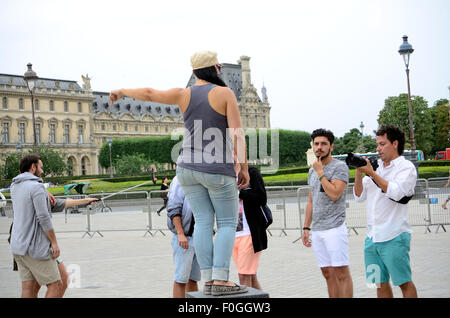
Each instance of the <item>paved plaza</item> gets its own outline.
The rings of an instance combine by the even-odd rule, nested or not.
[[[172,249],[170,243],[171,233],[166,231],[144,236],[146,230],[138,230],[146,223],[147,214],[143,213],[104,214],[93,216],[93,228],[114,230],[127,228],[134,231],[100,231],[103,237],[97,233],[91,238],[87,235],[83,238],[86,216],[82,215],[71,215],[67,221],[62,212],[54,215],[53,220],[63,260],[70,269],[79,269],[79,285],[68,289],[65,297],[76,298],[117,297],[130,298],[160,298],[172,296],[173,272]],[[272,298],[323,298],[328,296],[325,283],[318,268],[311,248],[304,247],[300,241],[293,243],[299,236],[299,231],[287,230],[285,235],[278,230],[273,230],[268,243],[268,249],[263,252],[258,273],[258,277],[263,288]],[[424,234],[425,227],[413,227],[411,246],[411,258],[413,277],[420,297],[450,297],[450,233],[441,229],[435,234],[435,227],[431,227],[432,233]],[[12,218],[0,217],[0,246],[0,297],[13,298],[20,297],[20,282],[18,273],[12,271],[12,259],[7,241],[7,234]],[[354,297],[372,298],[376,296],[376,290],[366,287],[365,280],[363,250],[365,230],[361,229],[358,236],[352,231],[349,238],[350,268],[354,284]],[[164,211],[160,217],[153,216],[154,223],[160,228],[164,228],[166,217]],[[231,272],[231,280],[238,282],[235,266],[232,261]],[[136,228],[134,224],[126,224],[133,218],[142,225]],[[401,297],[400,288],[393,288],[395,297]],[[46,288],[42,288],[40,297],[44,296]]]

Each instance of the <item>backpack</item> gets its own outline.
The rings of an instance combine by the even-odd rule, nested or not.
[[[268,205],[266,204],[265,206],[261,206],[260,208],[264,217],[265,221],[265,228],[267,229],[273,222],[272,212],[271,211]]]

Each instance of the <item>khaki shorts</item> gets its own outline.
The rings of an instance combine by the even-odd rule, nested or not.
[[[22,282],[31,281],[37,281],[39,285],[44,286],[61,280],[61,278],[57,264],[54,258],[44,260],[32,258],[28,253],[24,256],[18,255],[13,255],[15,260],[18,265],[18,269],[20,277]]]

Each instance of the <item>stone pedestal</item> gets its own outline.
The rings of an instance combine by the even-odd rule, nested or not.
[[[267,292],[252,288],[248,287],[247,286],[248,292],[239,294],[229,295],[216,296],[210,295],[206,295],[202,292],[204,291],[191,292],[187,292],[186,294],[186,298],[210,298],[214,299],[233,298],[269,298],[269,294]]]

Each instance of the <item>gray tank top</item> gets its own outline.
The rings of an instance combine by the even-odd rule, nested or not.
[[[189,104],[187,110],[183,115],[185,128],[182,149],[177,161],[177,165],[181,167],[197,171],[216,174],[221,174],[235,177],[236,175],[234,166],[233,149],[232,141],[227,130],[228,126],[227,117],[215,111],[211,106],[208,100],[208,93],[217,85],[211,84],[199,86],[191,86],[191,95]]]

